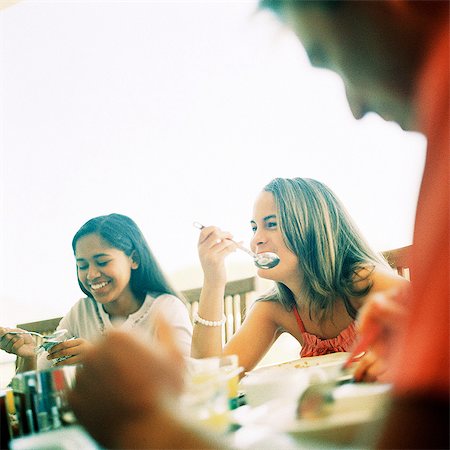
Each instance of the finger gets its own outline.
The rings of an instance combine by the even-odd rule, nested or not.
[[[12,346],[11,348],[14,353],[18,351],[25,343],[25,342],[24,338],[20,337],[18,338],[14,337],[12,341]]]
[[[199,241],[199,245],[204,245],[211,248],[218,243],[226,239],[231,239],[234,237],[231,233],[223,231],[216,227],[209,227],[213,230],[205,229],[205,236],[201,236]]]
[[[230,249],[235,250],[237,248],[237,244],[232,240],[231,240],[227,238],[225,239],[218,239],[212,243],[210,249],[212,249],[216,252],[219,252],[227,248],[232,248]]]
[[[59,351],[63,350],[65,348],[63,344],[64,343],[58,343],[57,345],[53,345],[48,351],[48,354],[53,354],[58,352]]]
[[[24,330],[12,328],[6,327],[0,327],[0,335],[2,336],[14,331],[22,331]]]
[[[9,332],[6,332],[1,338],[2,340],[7,341],[11,341],[21,337],[23,336],[17,335],[9,334]]]
[[[13,349],[14,342],[11,337],[11,339],[7,340],[5,339],[3,343],[2,342],[2,347],[6,352],[11,353]]]
[[[0,337],[0,342],[1,340],[2,344],[4,344],[8,343],[13,337],[13,335],[9,335],[7,332]]]
[[[69,348],[64,348],[58,351],[49,353],[47,357],[47,359],[55,359],[64,356],[69,356],[71,357],[79,354],[83,351],[83,347],[80,345],[76,345],[78,346],[73,346]]]
[[[80,361],[81,363],[81,359],[78,354],[73,356],[71,356],[61,361],[56,362],[55,361],[54,366],[62,366],[78,364]]]
[[[374,358],[370,352],[369,352],[357,363],[355,368],[354,371],[353,376],[356,381],[361,381],[366,378],[365,377],[369,369],[374,362]]]
[[[372,365],[367,369],[364,380],[368,382],[376,382],[385,370],[384,364],[379,360],[375,360]]]
[[[219,231],[220,231],[220,229],[214,226],[207,226],[209,227],[204,227],[201,231],[199,235],[199,242],[198,240],[199,245],[200,245],[206,241],[211,235]]]
[[[209,249],[216,248],[218,244],[220,244],[224,242],[232,242],[231,239],[232,239],[232,235],[228,233],[222,233],[218,234],[214,233],[205,241],[205,244]]]
[[[70,350],[62,350],[57,352],[49,353],[47,356],[47,360],[51,360],[59,358],[65,356],[74,356],[74,350],[72,349]]]
[[[0,339],[4,338],[4,336],[9,332],[7,331],[11,331],[8,328],[0,327]]]
[[[71,339],[60,343],[54,346],[50,349],[48,353],[50,354],[79,346],[83,343],[83,339]]]
[[[16,330],[9,329],[9,330],[4,336],[5,339],[9,339],[10,342],[16,342],[20,340],[25,344],[33,344],[35,345],[36,343],[34,339],[31,335],[27,334],[22,334],[18,335],[14,334],[9,334],[10,331],[14,331]]]

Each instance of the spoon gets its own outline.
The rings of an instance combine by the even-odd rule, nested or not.
[[[11,331],[7,333],[13,335],[28,334],[37,336],[47,341],[54,341],[58,338],[64,335],[68,331],[65,329],[61,329],[57,330],[53,333],[49,335],[43,335],[37,332],[29,331]]]
[[[277,254],[270,252],[265,252],[257,254],[253,252],[239,243],[231,239],[230,240],[235,243],[238,248],[246,253],[253,258],[255,264],[258,268],[265,269],[270,269],[274,267],[279,264],[280,260],[279,256]],[[193,224],[195,228],[201,229],[205,227],[198,222],[194,222]]]

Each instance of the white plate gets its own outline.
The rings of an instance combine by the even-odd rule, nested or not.
[[[292,399],[297,400],[300,395],[307,387],[310,383],[315,382],[325,381],[336,378],[343,363],[348,357],[349,353],[345,352],[340,352],[316,357],[307,357],[286,362],[262,367],[247,373],[245,377],[241,380],[240,387],[245,393],[247,402],[250,406],[255,407],[272,400],[284,398],[288,400]]]
[[[287,425],[282,431],[296,438],[303,439],[307,439],[347,446],[356,444],[366,432],[370,428],[382,418],[383,414],[379,412],[375,414],[369,411],[349,411],[345,413],[334,414],[322,419],[310,420],[300,420],[294,421]]]
[[[316,419],[296,419],[296,412],[297,402],[293,400],[289,401],[285,399],[275,399],[253,408],[248,405],[237,409],[233,414],[233,421],[242,426],[251,426],[258,425],[270,427],[278,432],[288,433],[294,436],[309,439],[314,439],[346,445],[351,445],[365,427],[378,421],[383,415],[385,406],[389,396],[391,386],[386,384],[355,383],[338,387],[335,392],[336,400],[332,410],[328,416]]]
[[[322,367],[337,365],[344,362],[351,354],[348,352],[337,352],[324,355],[311,357],[305,357],[298,359],[281,363],[264,366],[258,368],[248,373],[250,374],[259,373],[273,368],[288,369],[302,369],[319,366]]]

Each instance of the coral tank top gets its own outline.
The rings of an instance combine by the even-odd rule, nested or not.
[[[305,357],[318,356],[338,352],[346,352],[351,351],[357,337],[356,325],[355,320],[351,322],[348,327],[343,330],[338,336],[328,339],[322,339],[310,333],[306,332],[305,328],[298,311],[296,307],[293,309],[295,317],[303,338],[303,344],[300,353],[300,357]]]

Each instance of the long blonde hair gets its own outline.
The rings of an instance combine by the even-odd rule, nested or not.
[[[332,191],[324,184],[316,180],[304,178],[275,178],[262,189],[273,194],[277,209],[277,219],[285,244],[298,258],[299,267],[303,276],[301,297],[308,301],[310,317],[313,312],[323,319],[332,313],[336,299],[341,298],[349,315],[355,319],[357,311],[349,299],[366,295],[372,287],[369,277],[376,264],[388,265],[384,259],[370,248],[344,207]],[[278,301],[290,312],[296,303],[293,293],[282,283],[277,282],[275,289],[259,300]],[[368,279],[366,286],[360,289],[355,288],[355,281]],[[368,275],[363,277],[358,275],[362,268],[369,269]]]

